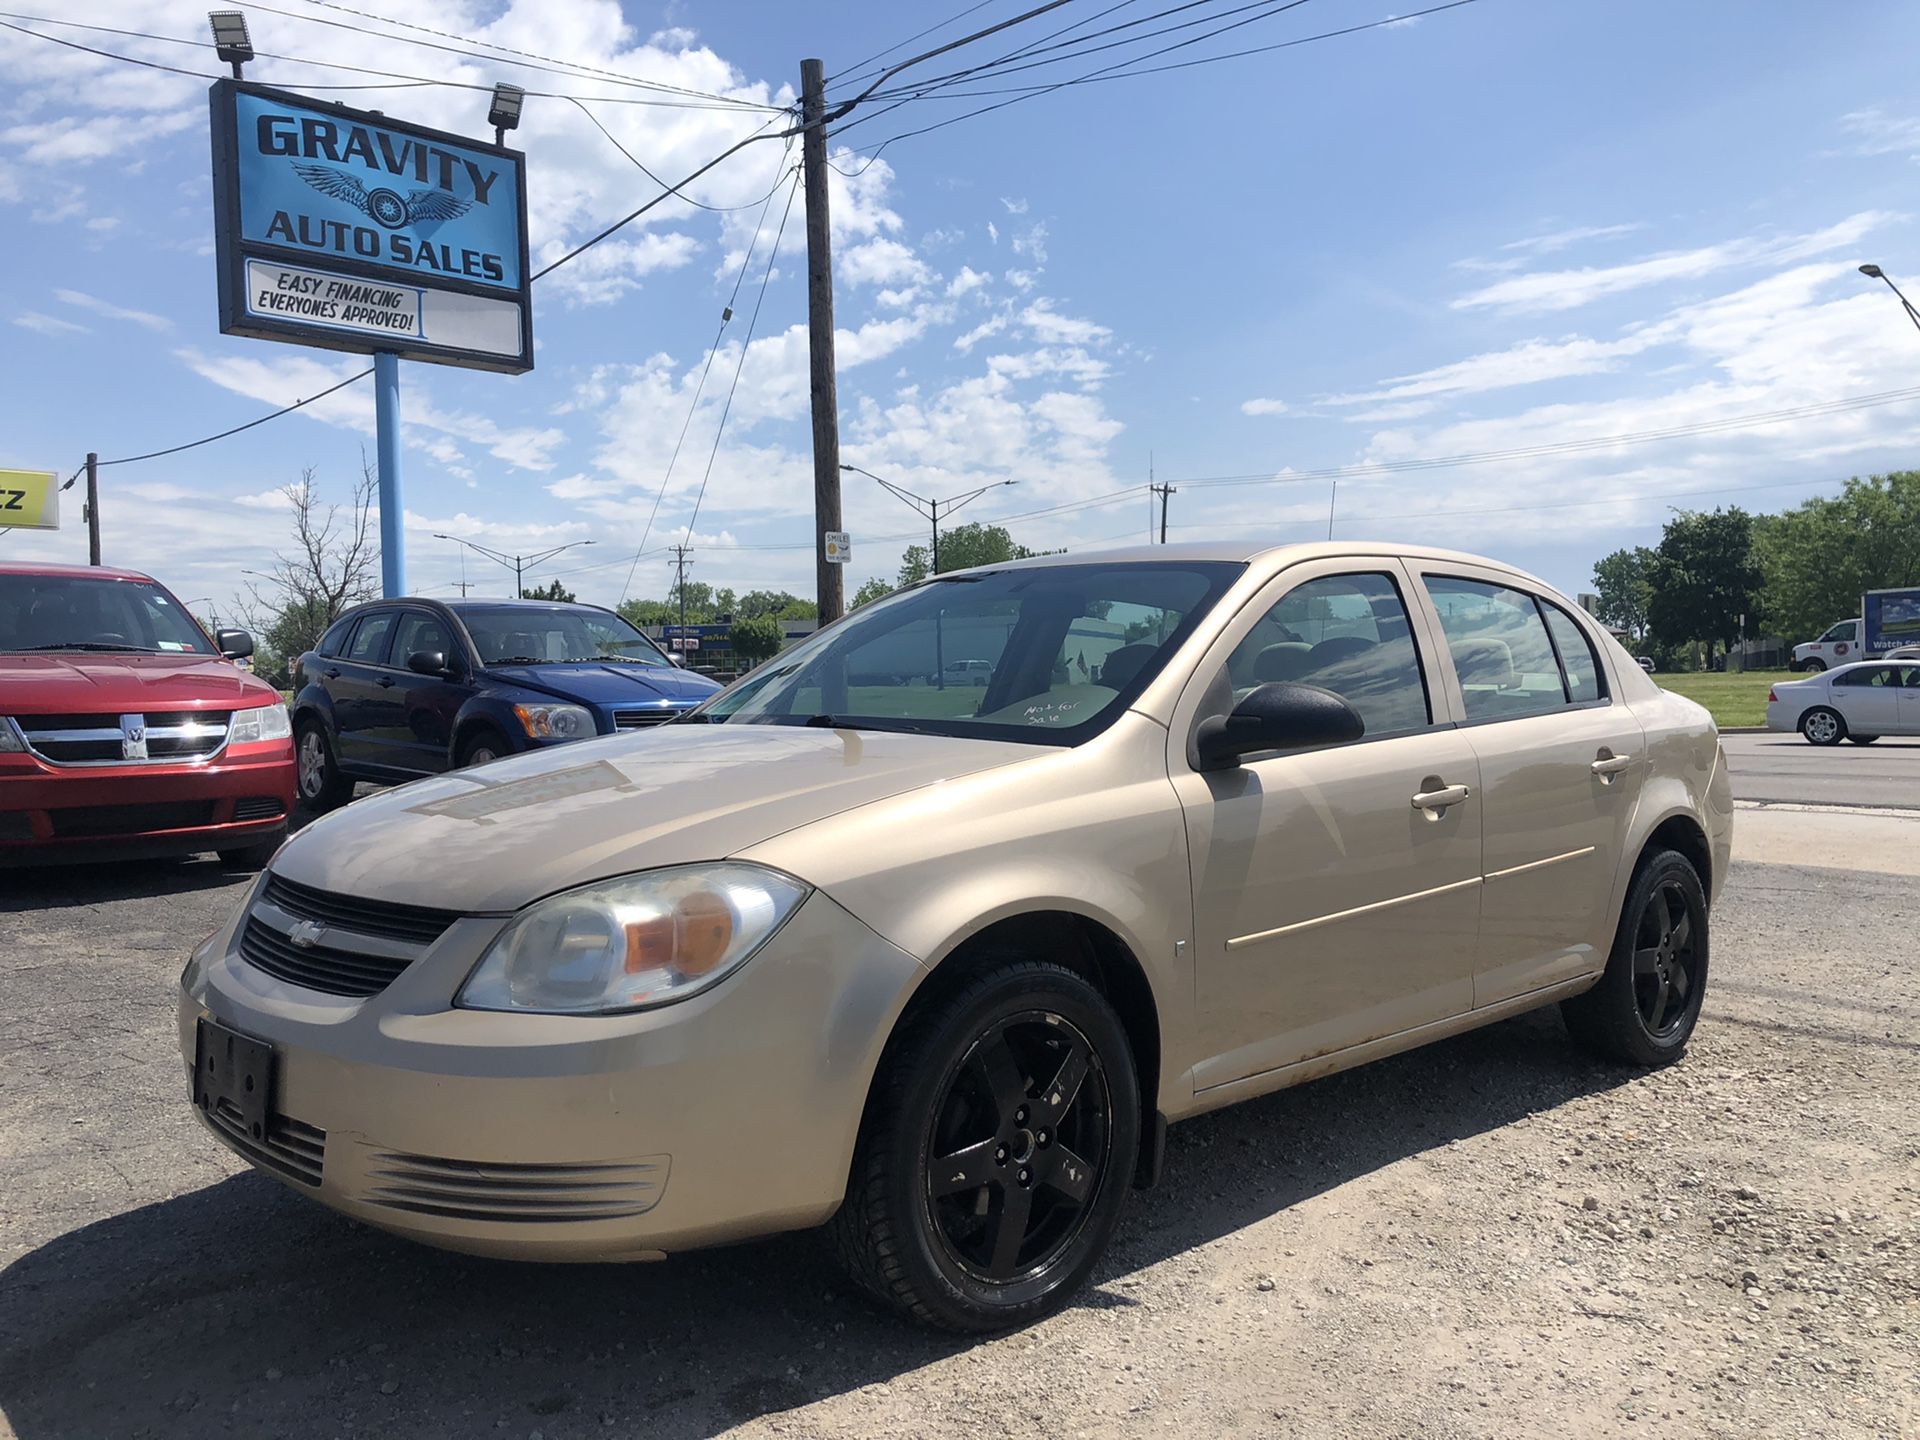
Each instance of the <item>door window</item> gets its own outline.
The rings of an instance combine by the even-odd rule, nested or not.
[[[410,656],[418,652],[437,652],[451,661],[454,656],[454,646],[446,627],[437,617],[425,612],[408,612],[401,619],[392,651],[396,664],[404,666]]]
[[[1597,656],[1586,634],[1565,610],[1549,602],[1542,602],[1541,606],[1564,669],[1569,695],[1573,704],[1583,704],[1605,699],[1606,693]]]
[[[1426,585],[1435,604],[1461,686],[1468,721],[1514,718],[1563,708],[1570,704],[1567,685],[1539,607],[1531,595],[1505,587],[1467,579],[1431,577]]]
[[[1858,621],[1848,621],[1835,624],[1828,632],[1821,637],[1821,641],[1851,641],[1855,639]]]
[[[1227,668],[1236,703],[1258,685],[1282,681],[1318,686],[1344,697],[1361,716],[1366,739],[1418,730],[1430,724],[1431,709],[1406,607],[1394,580],[1386,574],[1349,574],[1316,578],[1293,588],[1267,612],[1228,657]]]
[[[1831,683],[1836,687],[1900,688],[1901,672],[1895,667],[1886,666],[1870,667],[1847,670],[1834,676]]]
[[[360,621],[349,647],[346,658],[360,663],[379,664],[384,662],[389,637],[395,616],[390,610],[366,615]]]

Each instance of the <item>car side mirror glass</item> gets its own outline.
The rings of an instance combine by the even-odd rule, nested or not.
[[[229,659],[240,659],[250,657],[254,654],[255,647],[253,639],[249,632],[241,629],[221,629],[216,632],[216,644],[222,656]]]
[[[436,651],[414,651],[408,657],[406,663],[409,670],[415,673],[428,676],[440,676],[449,672],[445,653]]]
[[[1293,750],[1348,743],[1361,739],[1366,731],[1362,717],[1346,699],[1323,687],[1289,682],[1273,682],[1259,686],[1244,697],[1229,715],[1208,717],[1195,731],[1195,751],[1199,769],[1216,769],[1237,766],[1244,756],[1270,750]]]

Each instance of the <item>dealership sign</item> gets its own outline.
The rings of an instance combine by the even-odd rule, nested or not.
[[[0,469],[0,529],[59,529],[59,477],[57,472],[10,469]]]
[[[524,158],[519,152],[250,83],[223,79],[211,91],[216,236],[222,332],[365,353],[387,351],[409,359],[518,373],[532,368]]]

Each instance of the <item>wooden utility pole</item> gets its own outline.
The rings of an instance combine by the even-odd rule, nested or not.
[[[102,565],[102,558],[97,476],[98,463],[97,452],[88,452],[86,459],[86,496],[85,516],[88,525],[89,543],[89,564],[96,567]]]
[[[1150,484],[1150,490],[1160,498],[1160,519],[1159,544],[1167,544],[1168,514],[1168,504],[1171,494],[1176,492],[1176,488],[1170,484],[1157,484]]]
[[[806,58],[801,65],[803,133],[802,156],[806,206],[807,266],[814,471],[816,578],[818,621],[823,627],[843,615],[843,567],[826,561],[825,533],[843,529],[837,417],[833,304],[823,62]]]
[[[677,592],[681,649],[685,650],[686,604],[686,571],[691,562],[691,547],[683,544],[671,547],[674,558],[672,562],[676,573],[675,588]]]

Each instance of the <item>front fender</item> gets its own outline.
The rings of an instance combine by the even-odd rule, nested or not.
[[[463,746],[476,731],[484,729],[496,732],[505,740],[509,753],[518,753],[532,748],[529,739],[511,708],[517,696],[483,693],[471,697],[463,703],[455,717],[450,744],[450,758],[458,756]]]

